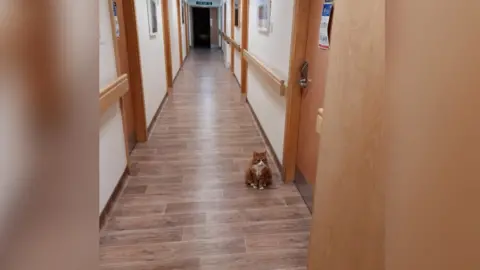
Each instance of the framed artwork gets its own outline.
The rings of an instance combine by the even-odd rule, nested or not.
[[[258,27],[259,31],[267,33],[270,32],[271,9],[271,0],[257,0],[257,19]]]
[[[235,27],[240,27],[240,8],[241,4],[240,0],[235,0],[234,20],[234,23]]]
[[[149,27],[149,33],[150,37],[154,37],[157,35],[158,31],[158,19],[157,15],[158,7],[159,3],[158,0],[146,0],[147,2],[147,8]]]

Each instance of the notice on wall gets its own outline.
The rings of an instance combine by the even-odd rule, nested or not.
[[[320,27],[319,43],[319,47],[323,49],[327,49],[330,47],[329,32],[329,28],[331,16],[333,8],[333,3],[325,3],[323,7],[321,20]]]
[[[113,11],[114,23],[116,36],[117,38],[120,37],[120,30],[118,18],[117,13],[117,4],[114,0],[113,3]]]

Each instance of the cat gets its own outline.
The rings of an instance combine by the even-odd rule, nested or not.
[[[251,162],[249,166],[246,171],[245,178],[245,182],[247,186],[250,186],[256,189],[263,189],[272,185],[272,171],[268,164],[267,155],[266,151],[262,152],[258,152],[254,151]]]

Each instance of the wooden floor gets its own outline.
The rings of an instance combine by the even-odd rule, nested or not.
[[[169,98],[157,120],[147,143],[137,145],[132,154],[133,170],[126,187],[115,204],[109,219],[101,231],[100,248],[100,263],[103,269],[156,270],[194,270],[198,269],[233,270],[239,269],[258,270],[305,270],[310,221],[310,214],[294,185],[285,185],[280,182],[278,168],[270,161],[274,168],[275,188],[261,191],[245,187],[243,174],[253,150],[264,150],[265,145],[248,108],[240,94],[240,89],[235,79],[222,63],[221,53],[217,51],[198,51],[193,49],[175,83],[173,96]]]

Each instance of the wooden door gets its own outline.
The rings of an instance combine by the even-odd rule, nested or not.
[[[126,32],[125,23],[125,19],[123,9],[123,0],[112,0],[110,1],[112,21],[112,30],[114,33],[114,44],[116,52],[117,71],[118,75],[129,74],[130,77],[128,57]],[[126,95],[122,99],[121,105],[124,121],[124,129],[126,138],[128,153],[132,151],[136,144],[135,121],[134,111],[132,97],[132,90],[130,89]]]
[[[219,39],[218,26],[218,8],[210,8],[210,13],[211,33],[211,47],[217,47],[219,44],[218,37]]]
[[[302,91],[298,140],[298,149],[296,161],[297,168],[306,180],[310,183],[314,183],[316,177],[317,157],[319,142],[319,136],[315,129],[316,125],[316,119],[319,108],[323,107],[324,91],[326,74],[328,50],[323,50],[318,46],[320,25],[322,9],[324,1],[310,1],[308,35],[306,47],[306,60],[308,63],[308,78],[310,81],[308,87]]]
[[[425,179],[433,179],[437,184],[439,177],[426,177],[408,173],[434,169],[424,164],[403,163],[407,160],[412,160],[409,149],[399,156],[395,148],[401,144],[390,144],[385,138],[396,133],[406,134],[403,146],[419,144],[420,138],[437,137],[453,138],[445,133],[452,130],[441,124],[439,130],[430,130],[426,133],[413,136],[420,126],[429,126],[398,119],[388,122],[389,117],[413,115],[411,100],[419,100],[415,95],[406,95],[404,89],[397,92],[407,101],[407,106],[391,103],[396,96],[385,88],[385,0],[342,0],[335,3],[335,12],[331,29],[331,47],[328,53],[329,60],[325,91],[325,110],[320,143],[309,249],[308,269],[313,270],[323,269],[334,270],[354,269],[359,270],[410,269],[440,269],[419,264],[405,266],[404,261],[412,257],[424,257],[422,252],[431,250],[431,245],[416,253],[410,252],[408,256],[396,256],[402,260],[395,264],[406,267],[385,267],[385,250],[390,247],[385,244],[385,220],[392,216],[392,212],[385,211],[386,187],[386,179],[396,178],[401,174],[407,177],[400,186],[412,192],[408,195],[395,194],[392,198],[406,201],[409,206],[422,205],[421,209],[433,210],[429,207],[424,207],[428,197],[423,197],[420,203],[416,204],[410,200],[416,195],[422,194],[421,190],[433,190],[439,186],[431,185],[416,186],[407,184],[410,179],[417,183]],[[428,224],[431,228],[438,226],[423,222],[418,222],[418,218],[424,216],[404,212],[398,216],[397,224]],[[439,113],[433,114],[431,108],[426,109],[422,105],[419,110],[434,118],[453,120],[452,116]],[[401,247],[402,251],[415,249],[416,242],[404,243]],[[397,228],[389,231],[393,239],[405,231],[404,228]],[[409,88],[416,91],[417,95],[433,99],[420,90],[421,88]],[[385,111],[386,108],[407,108],[402,114],[397,111]],[[398,204],[392,202],[392,211],[402,208]],[[387,157],[391,157],[391,161],[400,165],[386,164]],[[434,202],[439,205],[446,203],[443,198]],[[426,87],[436,92],[440,87]],[[432,144],[427,143],[425,149],[432,149]],[[469,269],[460,267],[451,267],[448,269]],[[409,47],[406,54],[410,54],[413,47]],[[452,173],[456,183],[458,174]],[[415,217],[411,220],[404,220],[407,216]],[[407,33],[401,22],[401,31]],[[443,136],[425,136],[439,133]],[[405,127],[401,129],[401,123],[407,123]],[[442,211],[436,217],[445,215]],[[453,146],[450,142],[443,145]],[[443,232],[440,238],[446,238]]]

